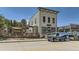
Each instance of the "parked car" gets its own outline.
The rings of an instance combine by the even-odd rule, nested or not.
[[[71,39],[71,41],[75,40],[75,34],[72,32],[67,32],[67,35],[70,41]]]
[[[79,41],[79,32],[76,32],[75,37],[75,39]]]
[[[55,33],[50,33],[47,35],[48,41],[54,42],[58,42],[61,41],[59,42],[65,41],[69,41],[69,39],[67,35],[67,33],[63,32],[53,32]]]

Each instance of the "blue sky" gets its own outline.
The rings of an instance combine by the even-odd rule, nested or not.
[[[37,11],[37,8],[33,7],[25,7],[27,8],[23,7],[0,7],[0,14],[4,16],[9,19],[13,19],[14,21],[14,19],[19,21],[20,20],[24,18],[26,19],[30,19]],[[57,19],[58,17],[57,25],[60,26],[67,25],[72,23],[77,24],[79,24],[79,8],[77,7],[46,7],[49,9],[56,10],[60,12],[60,14],[59,12]]]

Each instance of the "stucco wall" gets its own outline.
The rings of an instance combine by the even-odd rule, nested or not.
[[[37,26],[38,27],[38,31],[40,34],[41,36],[42,34],[42,27],[47,27],[47,23],[48,24],[52,25],[50,27],[58,28],[57,27],[57,14],[55,13],[43,10],[40,11],[40,9],[32,18],[30,22],[30,26]],[[44,20],[46,20],[44,24],[43,20],[43,16],[45,16],[46,19]],[[55,18],[55,23],[52,22],[52,18]],[[50,23],[48,23],[48,17],[50,17]],[[36,23],[35,25],[35,21],[36,19]],[[56,30],[55,29],[55,31],[56,31]]]
[[[41,11],[40,14],[40,19],[41,17],[40,22],[41,23],[40,26],[46,26],[47,28],[47,24],[51,24],[51,27],[56,27],[57,22],[56,24],[57,19],[56,18],[56,14],[44,11]],[[46,18],[46,22],[44,24],[43,21],[43,16],[47,17]],[[55,23],[52,23],[52,18],[55,18]],[[48,23],[48,17],[50,17],[50,23]]]

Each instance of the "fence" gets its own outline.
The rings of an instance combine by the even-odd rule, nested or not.
[[[20,33],[22,34],[9,34],[3,37],[12,38],[39,38],[40,37],[39,33],[28,33],[24,34]]]

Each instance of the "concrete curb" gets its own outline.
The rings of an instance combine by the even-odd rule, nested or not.
[[[7,40],[9,41],[3,41],[5,40],[1,41],[0,42],[1,43],[12,43],[23,42],[33,42],[44,41],[48,41],[46,40],[21,40],[11,41]]]

